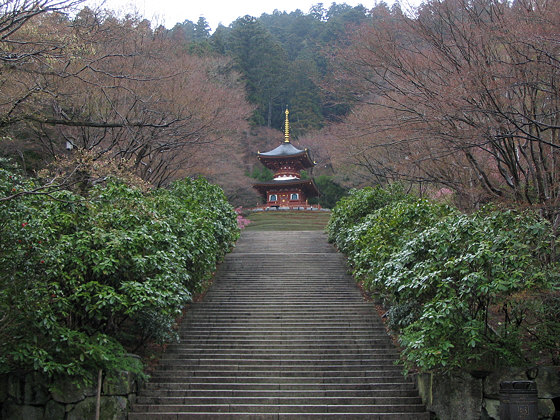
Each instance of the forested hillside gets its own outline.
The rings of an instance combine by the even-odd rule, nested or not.
[[[319,3],[306,12],[298,10],[289,13],[276,11],[272,14],[264,14],[259,17],[245,16],[238,19],[228,27],[220,26],[212,34],[204,18],[200,18],[196,24],[190,21],[175,25],[169,32],[169,36],[176,40],[181,40],[189,45],[191,50],[199,53],[227,55],[233,59],[233,68],[239,72],[246,83],[247,98],[256,108],[251,118],[252,124],[278,129],[283,127],[283,111],[288,104],[294,119],[292,123],[292,134],[296,137],[320,128],[348,112],[348,107],[337,98],[323,95],[321,85],[332,72],[327,58],[331,49],[345,40],[349,32],[360,25],[371,21],[372,17],[388,14],[387,6],[383,3],[371,10],[363,6],[352,7],[346,4],[333,3],[328,9]]]
[[[204,175],[221,184],[234,204],[254,205],[258,198],[250,187],[256,151],[272,147],[280,140],[285,106],[290,106],[292,134],[295,139],[327,125],[343,116],[350,108],[346,102],[325,93],[321,86],[331,74],[328,57],[331,49],[345,38],[348,30],[369,21],[371,13],[364,7],[332,4],[327,10],[319,3],[309,11],[279,12],[258,17],[244,16],[229,25],[211,29],[203,17],[195,23],[187,20],[169,30],[161,26],[154,28],[148,20],[136,15],[119,16],[109,10],[82,9],[76,15],[61,13],[71,2],[51,5],[47,0],[44,5],[27,6],[9,1],[4,10],[6,16],[23,16],[25,24],[3,22],[3,94],[0,153],[15,158],[30,174],[56,159],[66,176],[85,154],[95,161],[120,161],[149,183],[159,186],[186,175]],[[330,168],[319,145],[313,145],[322,169]],[[375,8],[387,12],[385,5]]]
[[[67,157],[60,166],[67,173],[85,151],[93,161],[122,161],[149,184],[158,186],[187,175],[204,175],[223,186],[232,203],[252,206],[258,198],[251,189],[252,175],[261,171],[254,155],[280,142],[284,108],[290,106],[292,136],[299,147],[309,147],[318,164],[313,175],[346,187],[402,182],[423,194],[448,196],[466,210],[490,201],[539,207],[549,220],[557,220],[559,121],[558,2],[515,2],[446,0],[426,2],[414,11],[381,3],[374,7],[319,3],[307,11],[277,12],[256,17],[244,16],[226,26],[211,29],[205,19],[186,20],[167,30],[135,15],[119,16],[110,11],[83,9],[75,15],[61,13],[70,2],[51,4],[46,0],[37,10],[10,0],[2,11],[5,16],[22,16],[17,20],[3,19],[0,30],[3,101],[0,105],[1,153],[15,158],[29,172],[40,168],[60,154]]]

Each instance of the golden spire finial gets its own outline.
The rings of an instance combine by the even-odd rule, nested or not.
[[[289,112],[288,108],[286,108],[285,115],[286,115],[285,120],[285,143],[290,143],[289,126]]]

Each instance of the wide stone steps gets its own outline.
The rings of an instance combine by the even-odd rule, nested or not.
[[[320,333],[342,331],[347,331],[350,327],[352,331],[383,331],[384,327],[370,323],[364,323],[356,324],[348,322],[341,323],[337,323],[333,322],[317,323],[274,323],[270,322],[266,323],[253,323],[249,325],[244,322],[239,322],[237,326],[233,321],[230,325],[224,323],[218,324],[217,322],[211,323],[204,323],[200,322],[183,325],[183,329],[186,329],[192,333],[201,332],[213,332],[218,333],[222,332],[235,333],[246,333],[266,331],[269,332],[303,332]]]
[[[219,325],[210,325],[206,328],[202,327],[187,327],[180,329],[192,337],[197,336],[202,337],[211,336],[215,334],[223,334],[227,336],[262,336],[263,334],[274,335],[283,336],[287,334],[298,336],[302,335],[322,337],[328,334],[338,336],[336,334],[353,336],[362,334],[368,337],[380,337],[375,335],[384,332],[382,327],[373,327],[366,324],[362,326],[338,326],[331,328],[327,326],[305,327],[297,326],[291,327],[280,327],[267,324],[271,326],[267,326],[232,326],[229,330],[227,326]]]
[[[200,352],[198,354],[192,353],[183,352],[179,353],[169,354],[163,358],[162,369],[177,364],[189,366],[194,365],[199,366],[211,364],[214,365],[227,365],[258,364],[259,366],[271,364],[283,365],[287,364],[298,365],[318,364],[316,355],[295,354],[283,355],[265,355],[259,357],[235,354],[236,355],[220,354],[216,353],[212,354],[208,354]],[[385,364],[394,362],[395,358],[393,354],[381,354],[373,354],[366,358],[365,355],[350,355],[328,354],[322,355],[321,360],[322,364],[371,365],[376,363]]]
[[[396,404],[421,404],[421,399],[418,397],[388,396],[381,397],[369,396],[342,396],[338,395],[332,396],[281,396],[275,395],[273,396],[170,396],[164,397],[160,396],[142,397],[138,398],[137,402],[139,405],[146,404],[177,405],[190,405],[229,404],[244,405],[249,404],[253,405],[260,404],[295,405],[301,404],[306,405],[345,405],[349,404],[356,405],[379,405],[395,403]]]
[[[396,383],[403,378],[397,374],[380,376],[373,375],[369,376],[361,375],[350,376],[332,375],[326,374],[320,377],[311,374],[307,375],[283,375],[273,374],[260,376],[256,373],[250,376],[241,374],[235,375],[212,375],[202,373],[196,376],[186,375],[167,375],[163,376],[157,374],[153,376],[152,382],[161,384],[170,383],[188,383],[192,382],[201,383],[222,383],[226,384],[237,383],[265,383],[274,382],[280,384],[294,383],[310,384],[314,383],[337,384],[350,384],[354,383],[363,384],[381,384]]]
[[[283,368],[287,366],[296,366],[299,368],[305,365],[310,365],[323,368],[330,366],[338,366],[342,365],[349,366],[361,366],[366,365],[371,366],[377,364],[385,366],[389,363],[393,364],[394,357],[380,358],[379,357],[373,358],[322,358],[321,362],[317,362],[315,357],[307,359],[298,358],[284,359],[286,360],[266,358],[247,358],[241,359],[237,358],[190,358],[186,360],[184,356],[178,358],[176,354],[175,357],[171,356],[164,358],[165,364],[161,366],[162,370],[168,367],[175,369],[175,366],[210,366],[214,367],[221,366],[257,366],[263,368],[275,368],[273,367]]]
[[[215,412],[211,413],[203,412],[199,413],[195,412],[183,413],[172,412],[164,413],[144,412],[146,413],[131,413],[128,419],[143,420],[212,420],[216,419],[223,420],[295,420],[310,419],[319,420],[323,419],[332,420],[391,420],[414,419],[428,419],[429,417],[422,416],[418,417],[414,414],[404,413],[300,413],[249,413],[251,412],[239,413],[225,412],[221,413]]]
[[[343,401],[339,399],[333,399],[329,405],[320,399],[317,404],[313,404],[313,399],[307,403],[304,401],[298,401],[293,404],[278,404],[273,401],[255,403],[257,404],[242,403],[220,404],[211,402],[207,404],[194,403],[162,404],[157,403],[145,404],[136,404],[135,406],[138,411],[149,412],[173,412],[177,413],[186,412],[202,412],[206,413],[217,412],[231,412],[280,413],[390,413],[415,413],[423,409],[422,404],[398,404],[392,401],[388,401],[388,404],[377,404],[370,402],[363,404],[352,404],[351,401]]]
[[[430,417],[412,415],[408,413],[304,413],[249,413],[251,412],[239,413],[225,412],[221,413],[215,412],[211,413],[203,412],[199,413],[195,412],[183,413],[172,412],[164,413],[144,412],[146,413],[131,413],[128,419],[143,420],[212,420],[216,419],[223,420],[293,420],[312,419],[319,420],[323,419],[332,420],[391,420],[414,419],[427,419]]]
[[[411,383],[405,383],[401,381],[381,383],[360,383],[334,384],[318,382],[311,382],[307,383],[297,382],[288,382],[280,383],[274,382],[255,383],[245,382],[227,383],[229,384],[206,382],[189,382],[169,383],[163,389],[161,383],[151,381],[145,385],[145,391],[146,395],[154,392],[178,391],[186,393],[196,391],[232,391],[230,392],[243,391],[304,392],[342,392],[360,390],[371,392],[383,391],[387,390],[395,392],[406,391],[412,391],[416,395],[416,391]]]
[[[225,389],[220,389],[219,384],[213,384],[217,386],[212,389],[176,390],[171,389],[146,391],[143,397],[138,397],[138,403],[146,400],[153,401],[149,398],[172,397],[234,397],[239,398],[243,397],[260,398],[264,397],[269,398],[279,398],[296,397],[300,398],[335,397],[343,398],[346,397],[386,397],[390,398],[399,397],[418,397],[413,389],[407,390],[383,389],[373,391],[370,389],[340,389],[328,391],[329,390],[295,390],[261,389],[249,390],[231,389],[228,387]]]
[[[195,366],[179,368],[175,367],[171,369],[159,371],[154,377],[162,376],[166,378],[187,376],[198,378],[202,376],[219,376],[224,377],[229,376],[233,376],[237,378],[241,376],[250,377],[252,376],[265,377],[273,376],[278,377],[319,377],[323,378],[330,377],[336,378],[349,376],[381,379],[389,377],[399,377],[400,369],[389,366],[378,366],[378,369],[372,369],[364,370],[364,366],[336,366],[320,367],[308,366],[302,367],[286,366],[277,366],[275,369],[264,366],[256,367],[250,365],[242,366],[215,366],[203,367]]]
[[[364,301],[352,278],[347,274],[343,257],[335,252],[321,232],[245,232],[232,254],[228,255],[218,270],[215,281],[202,302],[192,304],[179,329],[180,342],[171,344],[129,413],[129,420],[230,419],[346,419],[421,420],[429,418],[412,383],[404,378],[395,362],[398,356],[381,320],[370,303]]]

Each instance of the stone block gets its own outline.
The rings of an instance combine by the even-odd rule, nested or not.
[[[134,375],[126,371],[122,371],[117,375],[105,378],[103,385],[102,391],[103,395],[118,395],[125,396],[135,391]]]
[[[539,419],[545,420],[553,419],[555,415],[555,407],[553,401],[550,399],[539,399],[538,402],[538,411]]]
[[[43,407],[39,407],[28,405],[21,405],[10,402],[8,402],[2,405],[1,419],[18,420],[43,420],[44,416],[44,412]]]
[[[127,420],[128,403],[126,398],[118,396],[111,396],[109,397],[102,397],[100,405],[100,418],[104,420]],[[86,399],[76,404],[73,408],[67,415],[67,420],[78,420],[91,419],[95,418],[96,404],[96,397],[87,397]]]
[[[51,392],[52,398],[57,402],[67,404],[80,402],[88,396],[92,396],[96,395],[96,388],[77,384],[76,382],[70,379],[66,379],[58,382],[53,388]]]
[[[25,376],[24,385],[24,389],[23,398],[25,404],[36,405],[45,405],[50,398],[50,393],[48,389],[48,384],[46,379],[41,375],[37,373],[30,373]]]
[[[488,420],[499,420],[499,411],[500,401],[496,399],[494,399],[484,398],[483,403],[483,412],[486,415],[481,418]]]
[[[416,383],[419,394],[423,402],[428,409],[432,404],[433,400],[432,395],[432,381],[433,373],[421,373],[416,375]]]
[[[8,397],[8,376],[6,375],[0,375],[0,406]]]
[[[17,404],[23,404],[24,397],[25,383],[25,377],[18,375],[9,375],[7,381],[7,389],[9,398],[13,399]]]
[[[54,401],[55,400],[51,400],[46,404],[44,418],[46,420],[61,420],[65,418],[66,411],[66,407],[64,404],[60,404]]]
[[[543,398],[550,399],[560,397],[560,366],[542,366],[538,368],[538,372],[536,377],[534,380],[537,385],[538,397]]]
[[[435,414],[437,418],[444,419],[479,420],[482,414],[482,380],[473,377],[467,373],[460,373],[453,375],[435,375],[429,374],[417,375],[417,382],[420,394],[428,410]]]
[[[525,368],[503,368],[492,372],[484,379],[483,386],[484,397],[495,399],[499,399],[500,383],[506,381],[526,381],[527,379]]]

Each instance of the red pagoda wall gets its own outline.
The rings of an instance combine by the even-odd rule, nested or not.
[[[300,189],[287,189],[279,191],[275,190],[271,190],[267,191],[267,206],[274,206],[285,207],[294,206],[305,205],[307,197],[305,195]],[[294,199],[291,194],[297,194],[299,198]],[[272,200],[271,196],[276,196],[276,200]]]

